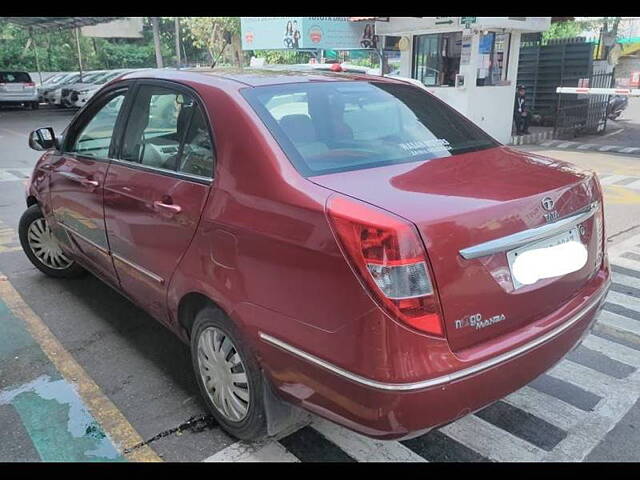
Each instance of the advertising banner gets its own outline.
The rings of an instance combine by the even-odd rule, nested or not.
[[[242,46],[243,50],[280,49],[339,49],[344,50],[370,48],[376,48],[375,27],[375,22],[350,22],[347,17],[241,17],[241,24]]]

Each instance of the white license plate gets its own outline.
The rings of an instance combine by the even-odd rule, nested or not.
[[[517,257],[523,253],[534,250],[540,250],[564,244],[570,242],[576,242],[582,244],[581,238],[577,228],[574,228],[568,231],[550,238],[526,245],[507,252],[507,258],[513,283],[515,290],[523,286],[523,284],[516,279],[514,275],[514,263]],[[541,277],[545,279],[549,277]]]

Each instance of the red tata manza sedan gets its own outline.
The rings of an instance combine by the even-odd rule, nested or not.
[[[293,404],[368,436],[385,439],[408,438],[483,408],[541,375],[578,344],[594,322],[610,283],[603,228],[602,191],[596,176],[565,163],[503,147],[468,120],[424,90],[401,80],[343,73],[244,71],[147,71],[127,74],[106,86],[76,115],[61,137],[47,127],[32,132],[29,145],[44,152],[27,187],[27,208],[20,222],[20,237],[25,253],[37,268],[54,277],[73,277],[88,270],[125,295],[190,344],[194,368],[203,398],[220,425],[235,437],[254,440],[272,432],[284,407]]]

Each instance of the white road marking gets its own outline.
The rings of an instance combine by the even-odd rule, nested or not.
[[[566,431],[567,431],[583,420],[587,413],[563,401],[527,386],[526,386],[506,397],[504,400],[508,403],[550,423]]]
[[[632,296],[617,292],[613,291],[610,291],[607,296],[606,301],[608,302],[617,304],[636,311],[640,312],[640,298],[636,298]]]
[[[612,377],[566,359],[547,372],[549,375],[582,388],[601,397],[605,397],[610,393],[609,389],[613,386],[616,380]]]
[[[489,423],[474,415],[468,415],[440,429],[440,431],[478,453],[493,460],[508,462],[535,462],[543,458],[544,454],[543,450]]]
[[[638,351],[628,347],[594,335],[589,335],[583,340],[583,345],[606,356],[611,359],[618,361],[636,368],[640,368],[640,351]]]
[[[612,271],[612,278],[613,282],[625,285],[631,287],[636,288],[640,288],[640,278],[636,278]]]
[[[614,330],[620,332],[626,337],[634,338],[638,341],[640,341],[640,322],[618,314],[604,310],[602,310],[596,325],[596,329],[600,326],[604,327],[604,330]]]
[[[328,421],[318,417],[312,422],[311,426],[319,432],[326,438],[338,446],[350,456],[360,462],[371,462],[375,461],[392,462],[424,462],[428,461],[400,443],[396,441],[385,441],[375,440],[353,432]]]
[[[204,460],[206,462],[299,462],[300,460],[289,452],[278,441],[268,440],[269,441],[255,443],[237,442],[229,446]]]
[[[621,175],[612,175],[607,177],[600,180],[601,185],[610,185],[618,181],[628,178],[627,176]]]

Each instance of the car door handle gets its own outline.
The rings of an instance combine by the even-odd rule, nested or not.
[[[154,209],[159,210],[163,210],[169,212],[173,214],[177,214],[181,212],[182,208],[178,205],[170,204],[163,203],[162,201],[154,201],[153,203]]]
[[[86,178],[81,178],[80,181],[80,183],[84,186],[92,188],[95,188],[99,186],[99,182],[95,180],[93,180]]]

